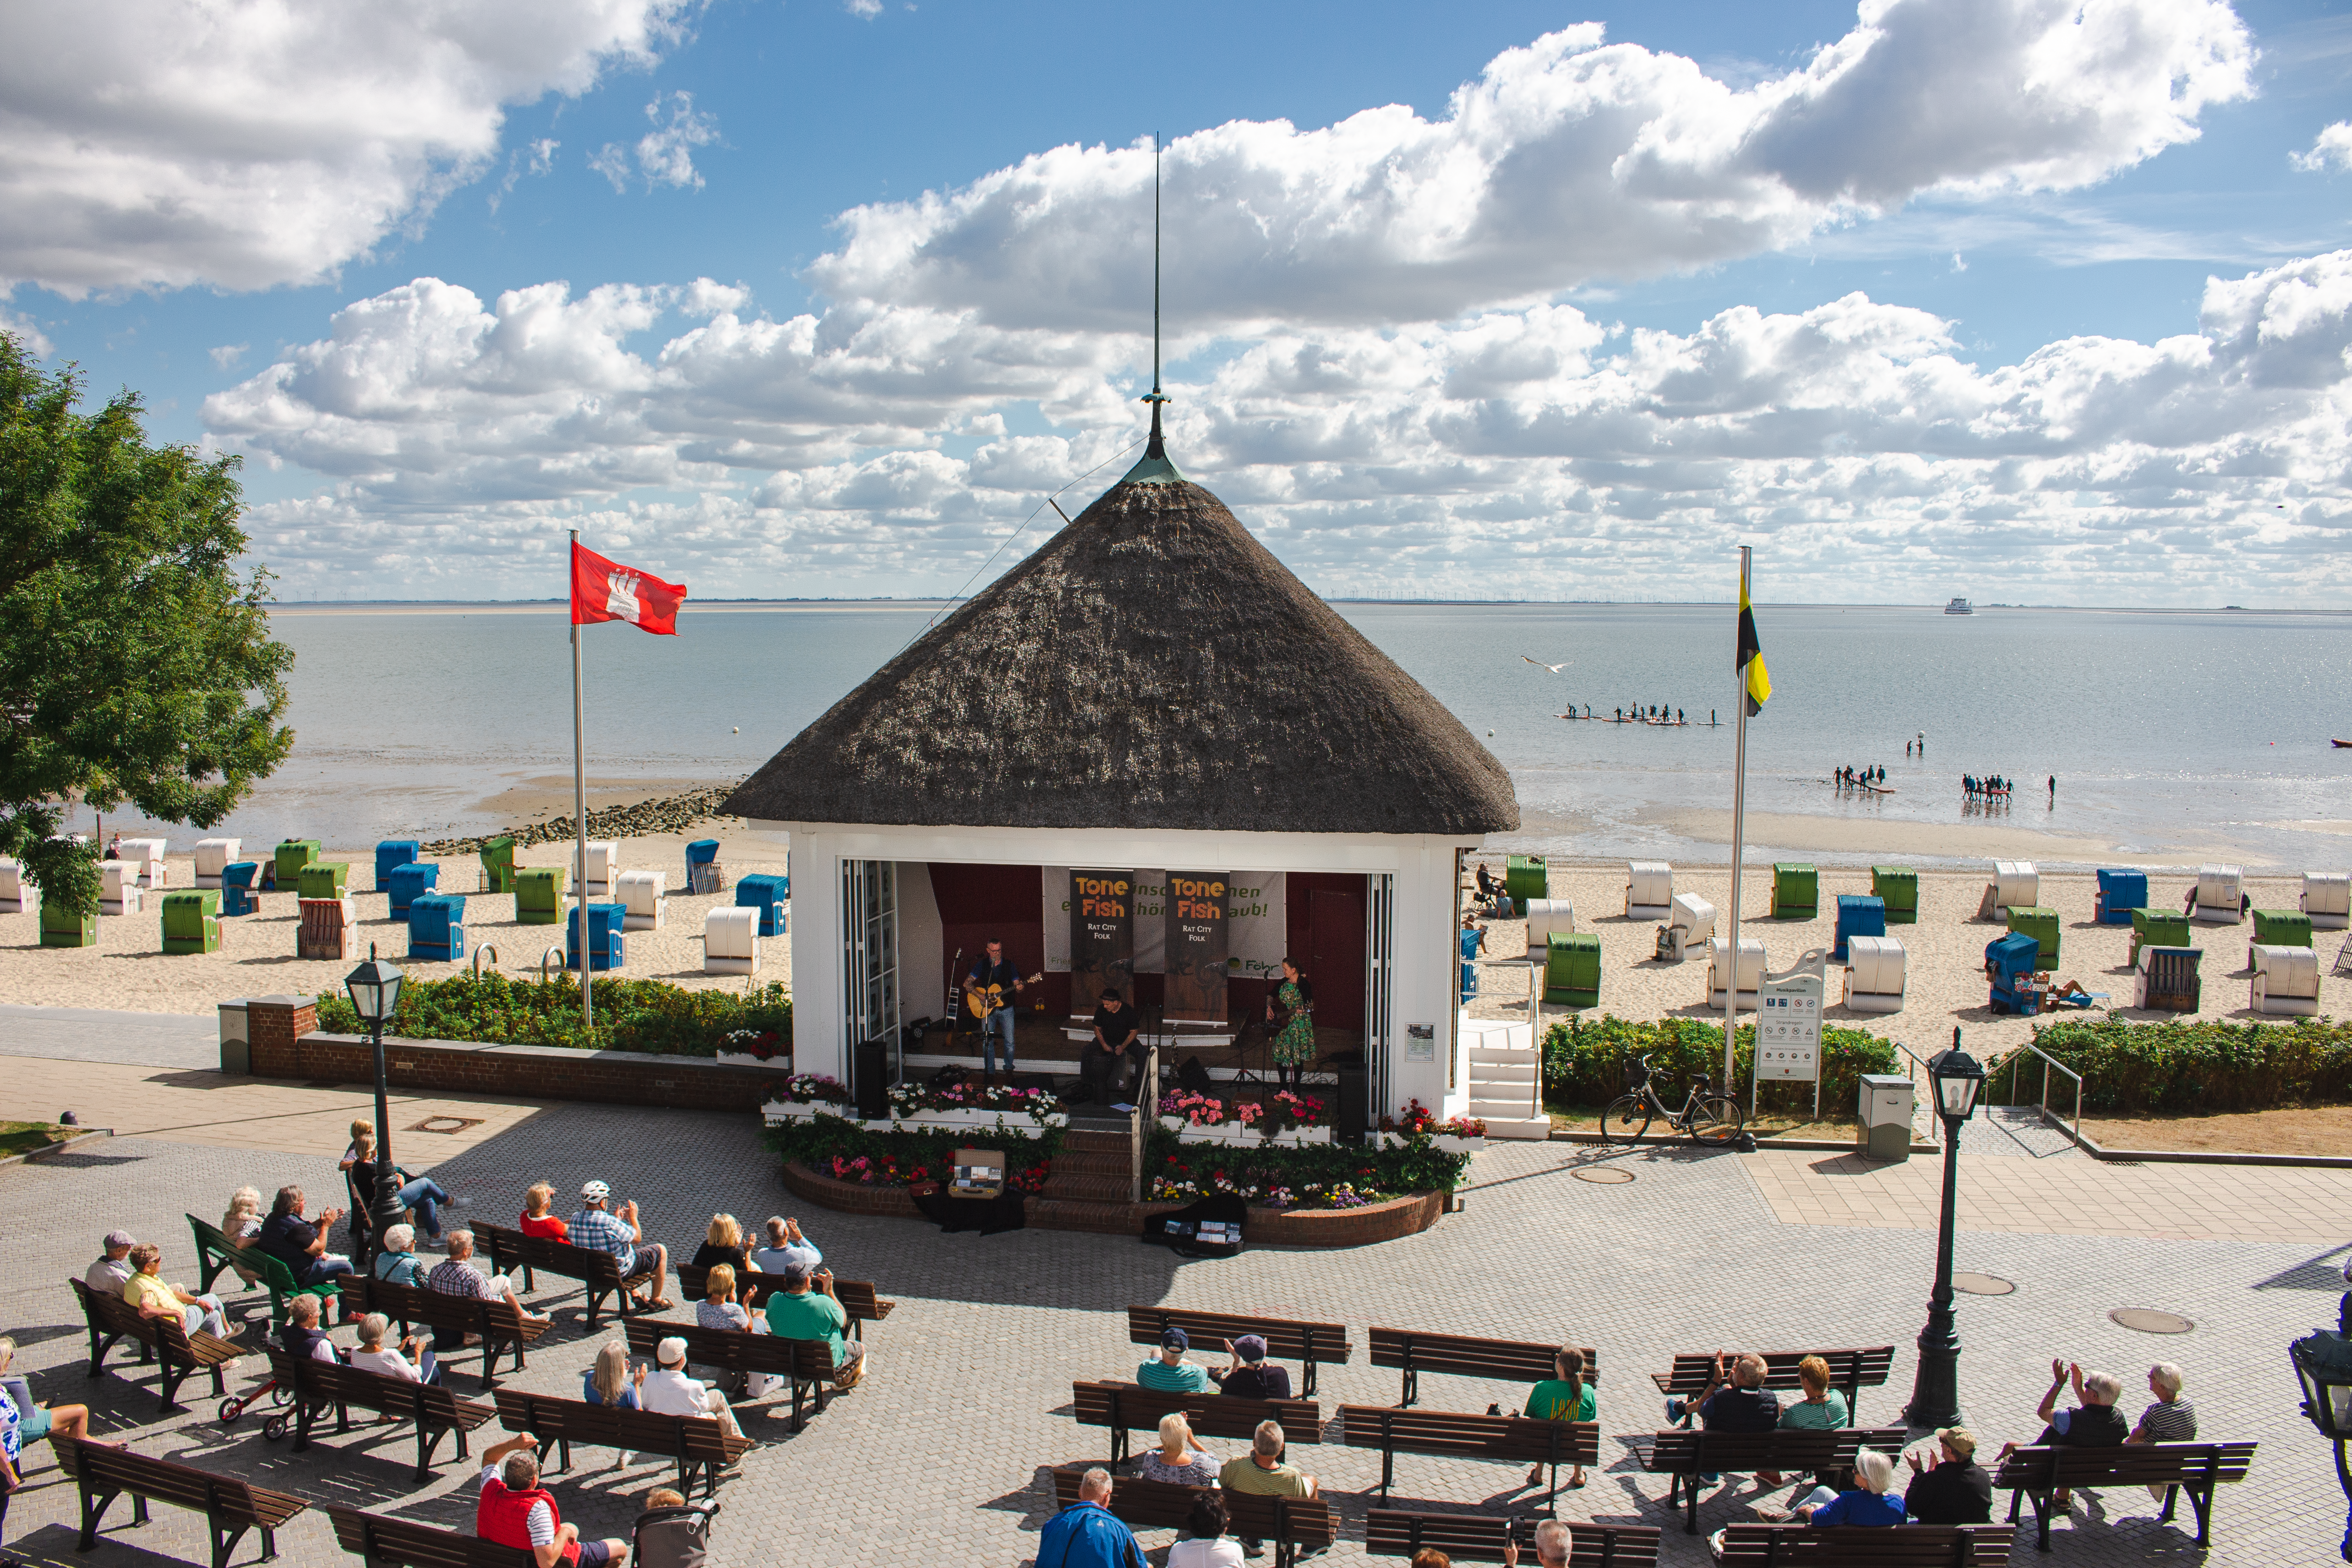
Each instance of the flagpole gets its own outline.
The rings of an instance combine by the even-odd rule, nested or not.
[[[1747,670],[1745,662],[1736,658],[1735,794],[1732,829],[1731,870],[1727,999],[1724,1036],[1723,1094],[1736,1095],[1734,1064],[1740,941],[1741,883],[1744,851],[1745,739],[1748,721]],[[1739,595],[1742,605],[1748,604],[1751,546],[1740,546]]]
[[[583,1029],[593,1031],[593,1020],[591,979],[591,936],[587,906],[584,763],[584,710],[580,625],[577,600],[577,553],[580,531],[570,530],[572,553],[566,563],[572,574],[572,612],[571,632],[572,664],[575,753],[576,896],[575,904],[579,935],[577,948],[583,1001]]]

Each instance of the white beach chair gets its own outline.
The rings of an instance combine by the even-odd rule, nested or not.
[[[2250,1008],[2263,1014],[2315,1016],[2318,1012],[2320,976],[2316,951],[2305,947],[2253,943],[2249,952],[2255,971],[2250,984]]]
[[[614,879],[617,900],[625,906],[624,931],[661,930],[665,923],[666,900],[666,873],[653,870],[628,870],[619,872]]]
[[[2200,866],[2198,886],[2190,917],[2195,921],[2207,923],[2240,923],[2242,920],[2242,868],[2237,865],[2208,864]]]
[[[139,880],[143,887],[159,889],[165,885],[167,840],[161,838],[126,838],[120,840],[121,863],[137,863]]]
[[[1759,994],[1768,962],[1765,945],[1761,940],[1743,938],[1738,941],[1737,980],[1741,1003],[1752,1005]],[[1708,941],[1709,960],[1707,983],[1710,1006],[1727,1006],[1731,1001],[1725,984],[1731,961],[1731,950],[1727,940],[1718,936]]]
[[[101,915],[134,915],[140,913],[142,899],[139,878],[144,863],[131,858],[127,854],[123,859],[100,863],[101,883],[99,911]]]
[[[241,858],[241,838],[216,837],[199,840],[194,851],[194,887],[200,889],[220,889],[225,867]]]
[[[752,906],[722,906],[710,909],[705,916],[705,973],[757,974],[759,968],[759,910]]]
[[[1674,900],[1671,864],[1660,861],[1630,861],[1628,867],[1625,914],[1627,918],[1654,920],[1668,918]]]
[[[610,901],[613,896],[612,883],[617,854],[616,841],[589,840],[585,846],[587,864],[584,873],[581,865],[580,846],[575,842],[572,852],[572,879],[573,886],[583,888],[588,899]]]
[[[25,896],[22,864],[12,858],[0,858],[0,913],[26,913],[27,901]]]
[[[1713,937],[1717,915],[1713,904],[1693,893],[1675,894],[1669,909],[1668,923],[1658,928],[1655,955],[1659,960],[1678,963],[1691,951]]]
[[[1907,955],[1899,939],[1887,936],[1853,936],[1849,938],[1844,1004],[1852,1012],[1887,1013],[1902,1010],[1906,988]]]
[[[2301,910],[2309,916],[2315,929],[2344,929],[2352,924],[2352,872],[2307,872],[2304,875]]]
[[[2007,921],[2007,909],[2033,907],[2039,904],[2038,870],[2034,862],[2025,861],[1995,860],[1993,879],[1987,886],[1977,917],[1980,920]]]
[[[1541,953],[1547,950],[1549,936],[1554,933],[1569,934],[1574,931],[1574,910],[1570,900],[1527,900],[1526,914],[1528,948],[1530,954]]]

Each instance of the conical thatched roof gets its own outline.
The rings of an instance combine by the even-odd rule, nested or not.
[[[1507,772],[1442,705],[1297,580],[1206,489],[1187,480],[1129,476],[1025,561],[910,646],[785,746],[730,799],[725,812],[762,820],[857,824],[1394,834],[1505,832],[1519,825]]]

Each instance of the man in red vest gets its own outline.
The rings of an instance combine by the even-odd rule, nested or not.
[[[576,1525],[562,1523],[552,1495],[540,1487],[535,1436],[526,1432],[490,1447],[484,1453],[477,1514],[477,1533],[481,1539],[502,1545],[530,1550],[539,1568],[557,1568],[558,1563],[585,1568],[620,1568],[629,1557],[629,1546],[620,1540],[582,1541]]]

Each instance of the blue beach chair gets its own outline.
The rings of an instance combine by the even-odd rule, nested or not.
[[[429,893],[417,895],[408,905],[409,959],[456,963],[464,961],[467,948],[463,927],[465,895]]]
[[[772,937],[782,934],[786,902],[789,897],[789,879],[769,874],[751,874],[740,878],[736,884],[736,905],[760,908],[760,935]]]
[[[219,912],[222,917],[241,916],[254,912],[259,905],[253,886],[261,868],[259,862],[247,860],[229,863],[223,867],[220,888],[222,905]]]
[[[389,911],[394,918],[408,912],[415,900],[436,889],[440,867],[434,863],[412,862],[394,866],[379,882],[389,894]]]
[[[387,839],[375,846],[374,859],[375,874],[374,889],[379,892],[390,892],[389,875],[398,867],[415,863],[421,858],[421,842],[414,839]]]
[[[2102,868],[2097,871],[2097,889],[2095,903],[2095,920],[2098,924],[2121,926],[2133,924],[2132,910],[2148,907],[2147,877],[2144,872],[2126,869]]]
[[[1878,896],[1838,895],[1832,957],[1842,963],[1848,957],[1848,939],[1853,936],[1885,936],[1886,914],[1885,900]]]
[[[620,968],[625,961],[624,930],[626,907],[618,903],[589,903],[584,906],[588,924],[587,967],[591,973]],[[582,944],[581,934],[583,907],[575,905],[567,915],[566,969],[581,969]]]

